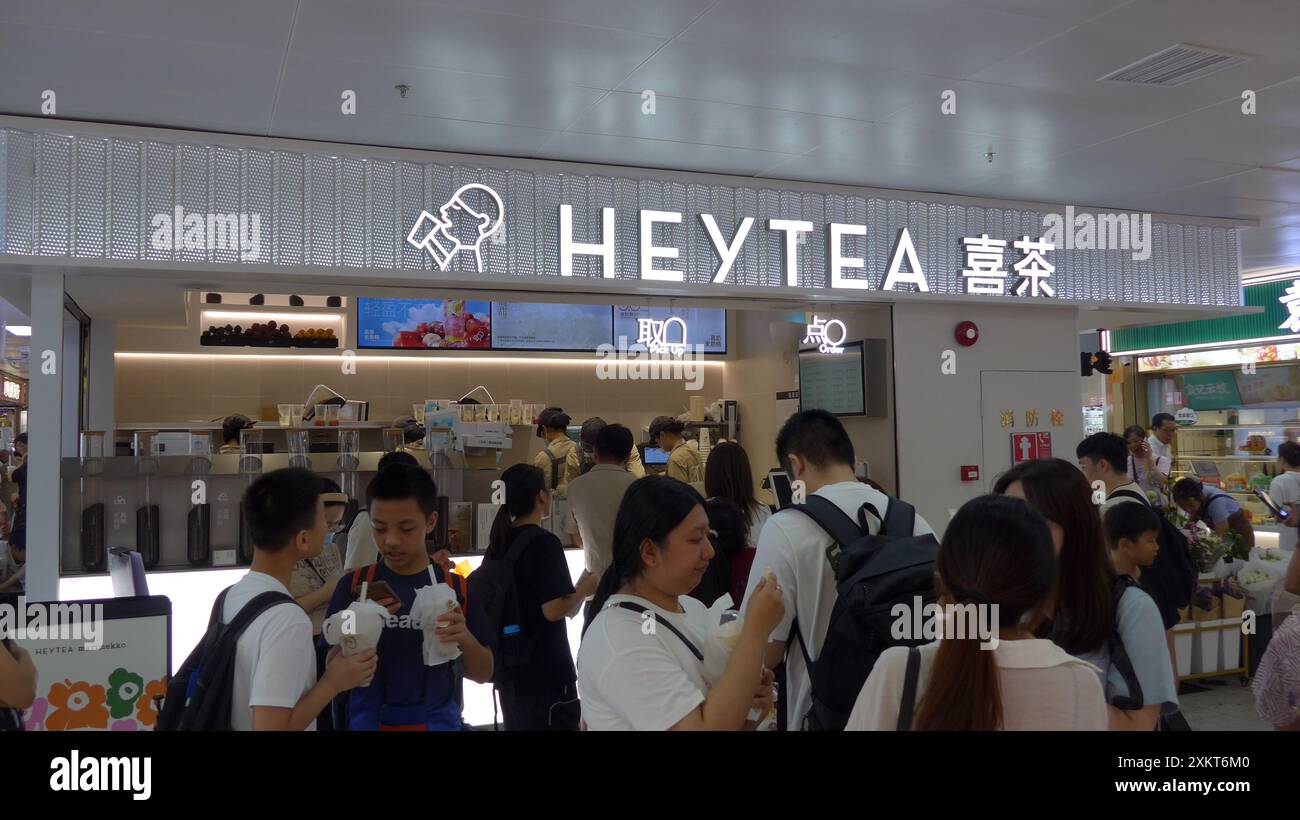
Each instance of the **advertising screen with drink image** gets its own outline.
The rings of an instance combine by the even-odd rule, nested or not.
[[[454,299],[435,300],[363,298],[357,300],[358,347],[374,349],[489,349],[492,345],[491,322],[491,304],[486,301]]]

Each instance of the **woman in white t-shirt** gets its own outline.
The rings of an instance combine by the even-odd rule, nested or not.
[[[603,575],[591,605],[596,614],[584,632],[577,659],[579,692],[584,723],[590,730],[737,730],[753,727],[750,710],[765,714],[773,702],[772,673],[762,666],[767,637],[785,614],[780,589],[771,578],[760,583],[751,597],[748,612],[727,661],[710,670],[721,645],[713,636],[705,606],[688,595],[700,582],[714,554],[702,497],[688,484],[661,476],[647,476],[632,483],[621,502],[613,530],[613,562]]]
[[[1052,539],[1046,520],[1023,500],[1005,496],[983,496],[965,503],[948,525],[935,566],[940,605],[970,607],[979,613],[977,629],[967,620],[957,629],[961,610],[953,610],[939,641],[916,648],[896,647],[886,650],[877,661],[860,694],[845,728],[852,730],[1104,730],[1107,725],[1106,703],[1096,668],[1062,651],[1051,640],[1035,638],[1029,626],[1046,602],[1057,572]]]

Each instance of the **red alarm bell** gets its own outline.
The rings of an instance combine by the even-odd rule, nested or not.
[[[979,330],[975,323],[968,321],[962,321],[956,327],[954,333],[955,338],[958,344],[967,347],[974,345],[978,341],[979,335]]]

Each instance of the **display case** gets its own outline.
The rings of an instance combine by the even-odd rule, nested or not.
[[[1227,491],[1250,512],[1257,526],[1278,524],[1252,491],[1267,488],[1277,473],[1278,446],[1283,442],[1300,440],[1300,365],[1285,363],[1270,365],[1258,363],[1231,370],[1198,368],[1185,370],[1169,369],[1169,357],[1141,359],[1142,382],[1151,416],[1161,411],[1173,414],[1181,421],[1173,452],[1172,476],[1176,479],[1190,475]]]

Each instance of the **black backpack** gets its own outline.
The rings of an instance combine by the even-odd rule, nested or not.
[[[836,579],[837,595],[818,660],[811,659],[796,618],[792,626],[809,672],[812,685],[812,708],[803,723],[808,730],[843,731],[858,695],[880,653],[892,646],[916,646],[927,642],[919,635],[913,641],[892,638],[893,607],[901,602],[911,608],[919,596],[923,605],[936,601],[933,576],[939,543],[933,534],[913,535],[915,509],[908,503],[891,497],[878,533],[871,534],[867,525],[867,513],[881,519],[877,510],[868,502],[859,509],[856,523],[830,500],[812,494],[805,504],[789,507],[809,516],[836,541],[826,552]]]
[[[522,608],[515,569],[516,564],[527,548],[537,539],[550,533],[540,527],[530,527],[525,533],[515,533],[503,557],[485,556],[480,566],[469,576],[467,597],[486,633],[492,635],[491,648],[494,660],[493,682],[499,683],[511,678],[512,674],[529,662],[535,649],[537,635],[525,631],[522,622]]]
[[[168,682],[166,693],[154,731],[228,731],[232,729],[231,721],[236,655],[239,637],[256,618],[271,607],[286,603],[297,605],[295,599],[284,593],[272,591],[260,593],[245,605],[229,624],[221,624],[221,616],[228,588],[220,593],[214,605],[207,630],[203,638]]]
[[[1160,547],[1152,565],[1142,572],[1140,586],[1151,595],[1161,613],[1165,628],[1169,630],[1178,620],[1178,610],[1189,605],[1198,585],[1198,572],[1193,562],[1185,535],[1165,516],[1153,508],[1160,522],[1160,527],[1157,538]],[[1131,490],[1118,490],[1110,494],[1108,498],[1124,497],[1134,499],[1150,506],[1148,499],[1143,495]]]

